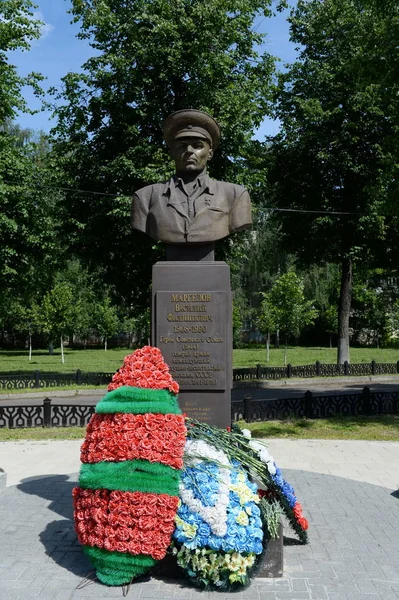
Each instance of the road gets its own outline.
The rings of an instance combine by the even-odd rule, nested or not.
[[[253,399],[264,399],[293,398],[302,396],[308,390],[320,395],[359,393],[366,385],[374,392],[399,392],[399,377],[391,376],[356,377],[305,379],[286,380],[263,382],[261,388],[248,385],[244,387],[232,389],[232,400],[240,400],[247,394],[251,394]],[[42,404],[44,398],[51,398],[54,404],[73,404],[94,405],[106,394],[106,389],[88,390],[81,389],[77,392],[73,390],[57,391],[52,391],[50,387],[39,392],[18,394],[8,394],[0,395],[0,406],[17,406]]]

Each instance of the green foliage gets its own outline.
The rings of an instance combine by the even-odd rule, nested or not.
[[[243,310],[244,308],[242,302],[244,299],[236,295],[235,295],[233,299],[232,325],[233,331],[233,347],[235,348],[240,347],[241,341],[241,333],[243,325]]]
[[[397,25],[397,6],[385,15],[369,3],[350,0],[337,0],[300,2],[291,17],[291,33],[293,41],[302,45],[298,61],[281,77],[276,114],[282,121],[282,131],[275,140],[275,155],[274,174],[276,202],[281,206],[301,209],[358,213],[339,216],[308,214],[283,217],[283,227],[288,243],[307,262],[326,260],[336,262],[346,255],[364,258],[373,253],[377,241],[384,239],[386,228],[382,207],[396,167],[392,147],[398,126],[396,92],[386,87],[386,77],[394,66],[388,62],[387,49],[381,44],[380,29],[387,26],[395,12],[395,26],[390,34],[399,36]],[[379,74],[375,67],[378,62],[382,66]]]
[[[65,174],[72,187],[117,195],[117,198],[69,193],[65,206],[69,228],[66,234],[83,260],[92,266],[102,265],[106,283],[112,283],[126,306],[134,306],[134,313],[140,313],[147,304],[151,264],[162,256],[163,248],[146,237],[129,231],[130,197],[135,190],[147,184],[165,180],[173,171],[173,165],[162,138],[162,122],[174,110],[190,107],[207,111],[219,121],[223,130],[223,140],[209,169],[213,177],[247,185],[256,189],[257,179],[244,164],[255,153],[255,144],[249,141],[253,132],[268,112],[274,61],[266,51],[261,55],[257,49],[265,38],[253,26],[257,15],[271,15],[271,0],[133,0],[129,2],[106,0],[101,2],[73,0],[71,12],[75,21],[81,24],[80,38],[89,40],[97,54],[84,64],[84,74],[69,73],[64,79],[64,90],[58,97],[56,145]]]
[[[19,77],[15,66],[11,64],[12,51],[29,49],[31,41],[40,36],[41,22],[33,18],[33,10],[36,6],[29,0],[3,0],[0,5],[0,240],[0,295],[4,294],[6,290],[14,300],[23,306],[29,284],[40,282],[45,285],[50,265],[56,261],[54,250],[56,244],[53,225],[53,211],[55,199],[46,194],[39,194],[36,185],[36,176],[43,184],[46,179],[46,171],[52,167],[48,164],[44,167],[42,159],[46,150],[43,139],[33,140],[31,132],[12,125],[11,121],[18,111],[29,111],[22,94],[22,86],[31,85],[39,93],[38,83],[42,77],[33,73],[25,77]],[[41,272],[38,278],[37,271]]]
[[[73,295],[71,287],[65,283],[56,283],[53,288],[46,293],[40,304],[35,304],[33,308],[33,317],[38,329],[47,335],[51,342],[57,337],[63,336],[67,330],[72,327],[75,316],[75,309],[73,301]]]
[[[384,8],[373,0],[300,0],[291,15],[291,39],[299,45],[299,58],[280,79],[276,115],[282,121],[282,130],[274,142],[272,175],[276,205],[297,209],[303,213],[283,213],[282,224],[287,248],[296,252],[304,263],[336,262],[342,264],[343,274],[340,296],[339,329],[339,363],[348,344],[351,297],[351,263],[356,260],[385,262],[397,253],[397,241],[389,231],[397,225],[389,210],[397,171],[399,113],[397,99],[399,85],[397,77],[398,56],[394,49],[399,41],[399,9],[396,2],[384,3]],[[383,243],[385,239],[391,240],[387,247]],[[343,213],[334,216],[326,211]]]
[[[281,249],[280,242],[280,226],[275,217],[270,215],[265,207],[265,197],[260,200],[260,206],[253,206],[253,230],[240,234],[240,242],[232,241],[227,261],[231,270],[232,287],[235,291],[235,297],[240,308],[241,318],[247,330],[253,330],[259,326],[257,318],[260,302],[260,291],[269,290],[279,273],[287,271],[294,259]],[[266,194],[266,186],[262,183],[261,188]],[[269,330],[261,326],[262,333]],[[235,347],[239,347],[236,342]]]
[[[102,302],[97,303],[95,310],[95,318],[96,330],[103,339],[104,341],[104,347],[107,351],[107,339],[118,332],[119,326],[119,322],[116,307],[111,304],[111,300],[107,295]]]
[[[16,67],[9,62],[9,53],[18,50],[28,50],[31,41],[40,37],[41,22],[32,18],[35,5],[29,0],[2,0],[0,7],[0,126],[8,119],[14,118],[19,110],[26,111],[27,107],[21,91],[22,87],[26,85],[33,85],[34,89],[39,92],[38,83],[42,78],[36,73],[32,73],[26,77],[19,77]]]
[[[337,307],[333,305],[329,305],[325,310],[323,315],[324,321],[324,326],[326,331],[331,334],[336,334],[338,329],[338,318]]]
[[[6,293],[26,307],[30,305],[32,298],[42,295],[53,284],[54,270],[61,264],[64,251],[60,244],[59,233],[61,217],[58,210],[59,194],[38,186],[50,185],[56,171],[47,139],[42,133],[36,136],[29,130],[23,130],[7,121],[3,125],[0,135],[0,295]]]
[[[367,270],[359,267],[353,291],[353,309],[352,324],[354,331],[355,342],[372,344],[377,346],[386,344],[392,331],[392,317],[395,313],[395,304],[399,296],[399,292],[395,280],[390,277],[388,272],[381,269]]]
[[[125,317],[121,324],[121,331],[128,335],[128,348],[133,347],[133,345],[139,346],[146,345],[150,337],[150,312],[148,308],[135,317]]]
[[[295,338],[298,338],[302,329],[306,326],[313,323],[319,312],[313,306],[314,302],[305,299],[303,284],[297,275],[292,270],[277,279],[272,288],[269,294],[264,294],[264,298],[261,311],[260,322],[275,328],[284,333],[286,337],[290,335]]]
[[[388,316],[388,325],[390,336],[395,339],[398,337],[399,329],[399,300],[396,300]]]
[[[278,326],[277,317],[277,311],[275,306],[272,301],[271,294],[269,293],[262,293],[263,299],[259,310],[258,325],[261,332],[266,334],[276,330]]]

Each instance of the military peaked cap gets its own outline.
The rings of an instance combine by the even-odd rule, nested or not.
[[[169,148],[174,140],[184,137],[197,137],[201,139],[206,139],[214,150],[219,145],[220,139],[220,128],[217,122],[209,115],[201,111],[193,109],[184,109],[173,113],[167,117],[164,123],[163,130],[164,137]]]

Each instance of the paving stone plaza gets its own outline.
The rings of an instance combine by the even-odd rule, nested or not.
[[[284,529],[284,576],[279,579],[255,579],[251,586],[242,592],[233,594],[200,592],[183,581],[165,581],[154,579],[132,585],[127,597],[135,600],[180,598],[186,600],[213,598],[243,600],[391,600],[399,598],[399,442],[382,442],[287,440],[269,440],[269,448],[286,479],[293,485],[310,523],[308,546],[299,545],[289,527]],[[60,600],[87,598],[122,598],[122,588],[108,588],[95,581],[85,580],[91,569],[76,541],[72,519],[71,491],[77,480],[80,441],[60,442],[4,442],[0,444],[0,465],[7,473],[7,487],[0,490],[0,597],[9,600],[37,598]]]

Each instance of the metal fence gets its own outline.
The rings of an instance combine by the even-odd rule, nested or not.
[[[313,364],[298,366],[288,365],[284,367],[270,367],[259,364],[255,367],[233,368],[233,383],[245,383],[266,380],[276,380],[290,378],[305,378],[343,376],[358,376],[399,374],[399,360],[395,363],[378,363],[374,360],[369,363],[350,364],[346,361],[343,365],[331,364],[324,364],[317,361]],[[69,386],[102,385],[106,386],[111,380],[114,373],[102,373],[86,372],[79,370],[70,373],[42,372],[37,370],[33,372],[0,373],[0,389],[4,390],[29,389],[34,389]]]
[[[372,392],[369,387],[364,387],[361,393],[340,394],[332,395],[316,395],[309,391],[297,398],[265,400],[255,400],[248,394],[241,400],[231,402],[231,415],[232,421],[244,420],[248,422],[286,419],[291,417],[312,419],[339,416],[394,414],[399,413],[399,392]],[[51,399],[45,398],[42,404],[22,406],[6,406],[0,405],[0,428],[60,427],[81,426],[86,426],[95,410],[95,405],[53,405]]]
[[[292,417],[313,419],[340,416],[395,414],[399,413],[399,391],[381,392],[373,392],[366,385],[360,393],[351,393],[328,395],[315,394],[309,391],[302,395],[295,398],[264,400],[253,400],[250,394],[246,394],[242,401],[232,403],[232,421],[242,419],[248,422],[257,421],[280,420]]]
[[[343,365],[333,364],[324,364],[318,361],[312,364],[299,366],[293,366],[289,364],[284,367],[270,367],[259,364],[255,367],[243,368],[235,368],[233,371],[233,382],[246,382],[268,380],[274,380],[290,378],[304,378],[323,377],[346,376],[362,376],[392,374],[399,374],[399,361],[392,363],[378,363],[373,360],[369,363],[365,363],[351,364],[346,361]]]
[[[48,372],[37,371],[31,372],[0,373],[0,389],[5,390],[39,389],[43,388],[60,387],[65,387],[73,385],[79,386],[94,385],[108,385],[112,379],[113,373],[102,373],[86,372],[79,370],[70,373]]]
[[[52,427],[67,427],[78,426],[82,427],[86,426],[95,410],[95,405],[53,405],[51,399],[45,398],[42,404],[21,406],[0,406],[0,428],[11,428]]]

